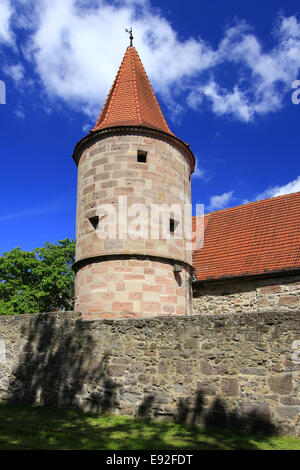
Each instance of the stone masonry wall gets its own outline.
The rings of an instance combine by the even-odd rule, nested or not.
[[[270,311],[279,312],[289,310],[300,310],[300,275],[290,276],[265,279],[248,280],[231,282],[229,281],[210,283],[204,284],[202,288],[197,288],[194,295],[193,304],[193,312],[196,314],[213,314],[266,311]]]
[[[84,319],[101,318],[138,318],[156,315],[186,315],[191,314],[191,286],[190,281],[191,273],[188,265],[179,273],[174,273],[174,266],[166,260],[156,261],[149,259],[124,259],[120,260],[111,260],[88,264],[79,270],[76,277],[77,310],[81,312]]]
[[[76,261],[92,256],[112,254],[137,254],[157,256],[175,259],[192,264],[192,250],[186,251],[183,240],[172,236],[168,239],[151,239],[150,210],[152,204],[160,205],[165,204],[169,206],[176,204],[180,207],[191,202],[190,166],[183,154],[170,144],[159,139],[138,135],[123,135],[119,136],[108,137],[92,145],[83,152],[78,165],[77,215],[76,216]],[[127,196],[128,211],[133,204],[142,204],[149,210],[148,217],[149,221],[147,237],[135,239],[100,239],[88,218],[97,215],[97,206],[104,204],[111,204],[118,205],[120,196]],[[147,163],[136,162],[138,150],[147,152]]]
[[[172,232],[167,239],[162,230],[162,217],[156,221],[152,211],[153,205],[165,211],[168,230],[172,217],[177,222],[183,221],[177,228],[184,226],[184,206],[191,202],[190,164],[184,154],[168,142],[161,139],[138,135],[121,135],[103,138],[83,151],[78,166],[77,214],[76,219],[76,258],[75,309],[85,316],[102,318],[145,317],[161,314],[171,314],[184,315],[191,314],[191,275],[192,251],[186,249],[185,239]],[[100,214],[100,206],[105,204],[116,208],[116,234],[111,229],[109,234],[112,238],[104,239],[99,236],[99,226],[95,226],[90,222]],[[128,232],[135,229],[130,226],[142,214],[139,220],[149,223],[143,227],[144,235],[137,238],[118,233],[128,225]],[[119,218],[119,205],[128,208],[129,217]],[[147,158],[145,163],[137,161],[138,151],[147,152]],[[182,270],[180,274],[174,273],[173,264],[179,262]],[[178,211],[167,213],[166,208],[177,207]],[[156,235],[152,231],[155,226],[159,230]],[[104,225],[108,218],[102,219],[100,215],[100,220]],[[126,198],[126,203],[119,200],[120,196]],[[134,204],[136,212],[131,212]]]
[[[13,400],[59,406],[70,406],[95,411],[196,423],[241,427],[251,430],[263,428],[270,431],[274,429],[300,436],[300,312],[275,312],[253,313],[246,314],[197,315],[184,317],[170,317],[143,319],[83,321],[78,313],[64,313],[9,316],[0,316],[0,399]]]

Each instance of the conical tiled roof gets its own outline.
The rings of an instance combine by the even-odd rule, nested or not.
[[[168,126],[155,95],[142,63],[136,50],[133,46],[129,46],[126,51],[121,65],[93,131],[104,129],[116,126],[144,126],[160,130],[173,135]]]

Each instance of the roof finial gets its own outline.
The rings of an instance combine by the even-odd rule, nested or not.
[[[130,41],[130,46],[133,46],[133,41],[132,26],[129,31],[129,29],[125,29],[126,32],[129,33],[130,37],[129,35]]]

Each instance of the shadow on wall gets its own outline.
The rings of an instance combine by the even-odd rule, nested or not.
[[[119,386],[109,375],[109,355],[97,353],[97,342],[89,332],[90,326],[88,322],[83,322],[79,319],[61,319],[58,323],[56,315],[45,315],[32,316],[28,326],[24,329],[23,333],[27,340],[18,364],[13,373],[13,378],[10,383],[8,393],[8,399],[24,403],[32,404],[36,403],[50,406],[78,408],[98,413],[110,412],[117,408],[122,412],[122,407],[118,401],[118,390]],[[181,424],[201,425],[207,428],[238,429],[243,429],[252,433],[261,432],[267,434],[276,434],[276,429],[267,413],[262,413],[256,410],[242,413],[235,411],[227,411],[224,401],[217,396],[207,408],[204,391],[198,390],[194,397],[182,398],[178,401],[176,412],[169,412],[168,417]],[[148,394],[136,408],[136,417],[144,419],[164,417],[158,397],[154,394]]]
[[[226,410],[225,402],[220,398],[216,397],[213,401],[208,410],[204,410],[204,394],[201,390],[196,393],[195,406],[191,411],[184,403],[179,403],[178,406],[176,420],[182,424],[188,422],[195,424],[201,422],[208,428],[212,427],[217,428],[237,430],[244,430],[253,433],[263,433],[267,435],[272,435],[278,432],[269,415],[258,410],[254,410],[247,412],[230,411]]]
[[[269,416],[255,410],[251,411],[246,414],[239,414],[236,410],[232,412],[227,412],[222,400],[216,398],[208,414],[205,419],[206,425],[215,427],[225,426],[230,429],[235,429],[237,430],[242,429],[252,433],[263,433],[267,435],[272,435],[277,434],[277,428],[272,422]]]
[[[233,283],[228,282],[224,284],[209,285],[211,284],[195,285],[193,287],[193,294],[194,299],[200,298],[200,297],[208,295],[217,296],[217,297],[230,296],[237,294],[249,293],[255,291],[255,286],[253,281],[248,282],[244,280],[244,283],[232,282]]]
[[[275,435],[278,431],[276,427],[272,422],[268,414],[255,410],[248,412],[241,413],[236,410],[231,412],[226,409],[225,401],[220,398],[216,397],[208,408],[205,405],[205,394],[201,391],[197,391],[195,398],[192,400],[189,398],[182,398],[178,401],[176,413],[174,417],[175,422],[183,425],[188,424],[194,426],[198,424],[203,426],[207,429],[214,428],[233,430],[243,430],[253,434],[260,433],[267,435]],[[139,405],[137,412],[137,417],[149,419],[156,415],[156,409],[155,396],[151,395],[146,397],[143,402]]]
[[[58,406],[71,407],[89,410],[95,412],[107,412],[116,406],[116,394],[117,384],[111,380],[107,373],[109,355],[103,355],[101,361],[93,359],[93,353],[96,349],[95,339],[86,331],[84,322],[77,320],[71,321],[62,319],[58,324],[56,316],[42,314],[31,318],[29,325],[21,332],[26,336],[27,341],[18,364],[13,372],[14,377],[9,384],[8,398],[14,401],[31,404],[36,403],[51,406]]]

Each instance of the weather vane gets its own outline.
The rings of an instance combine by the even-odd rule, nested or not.
[[[131,26],[130,30],[125,28],[125,30],[128,34],[129,32],[130,37],[129,35],[130,41],[130,46],[134,45],[133,44],[133,39],[132,28]]]

